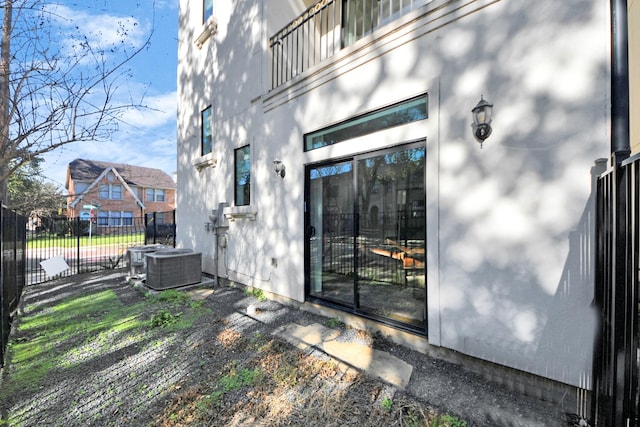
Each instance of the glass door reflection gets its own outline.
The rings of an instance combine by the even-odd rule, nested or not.
[[[354,215],[353,166],[351,160],[309,169],[307,177],[309,184],[308,223],[309,246],[310,294],[319,297],[350,306],[354,306]]]

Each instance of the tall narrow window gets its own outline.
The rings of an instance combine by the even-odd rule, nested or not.
[[[201,112],[201,154],[204,155],[212,152],[212,147],[213,143],[212,136],[212,131],[211,116],[212,112],[211,105]]]
[[[212,16],[213,12],[213,0],[203,0],[203,23],[207,22],[208,18]]]
[[[235,206],[241,206],[250,205],[251,162],[250,155],[250,146],[248,145],[235,150]]]
[[[118,185],[111,185],[111,199],[120,200],[122,199],[122,186]]]
[[[104,199],[109,199],[110,197],[110,186],[107,184],[103,184],[99,186],[99,198]]]

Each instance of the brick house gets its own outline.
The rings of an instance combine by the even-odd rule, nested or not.
[[[80,217],[85,218],[96,217],[96,223],[98,227],[115,227],[133,225],[135,218],[142,218],[146,214],[154,212],[166,212],[175,210],[176,185],[172,178],[162,170],[137,166],[81,159],[75,159],[68,165],[66,183],[65,185],[69,195],[67,201],[67,217],[72,218]],[[100,207],[96,211],[90,212],[89,205]],[[157,222],[163,222],[163,218],[159,217]]]

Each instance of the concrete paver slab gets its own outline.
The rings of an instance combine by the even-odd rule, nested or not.
[[[277,329],[274,333],[299,348],[304,349],[310,347],[315,347],[335,358],[366,373],[398,388],[404,390],[409,383],[413,369],[411,365],[396,357],[384,351],[378,350],[357,342],[337,341],[340,332],[316,323],[308,326],[303,326],[292,323]]]

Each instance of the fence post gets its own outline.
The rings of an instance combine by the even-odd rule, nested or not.
[[[74,226],[74,230],[76,230],[77,249],[76,264],[76,274],[80,274],[81,258],[81,251],[80,247],[81,241],[81,232],[80,225],[81,227],[80,217],[78,217],[73,219],[74,223],[75,222]]]
[[[3,228],[5,210],[4,206],[0,206],[0,366],[4,366],[4,361],[6,341],[8,334],[8,304],[5,297],[5,290],[4,275],[5,271],[4,242],[4,226]]]
[[[173,245],[172,245],[175,249],[176,245],[177,226],[176,224],[176,209],[173,209],[172,213],[172,217],[173,237]]]

